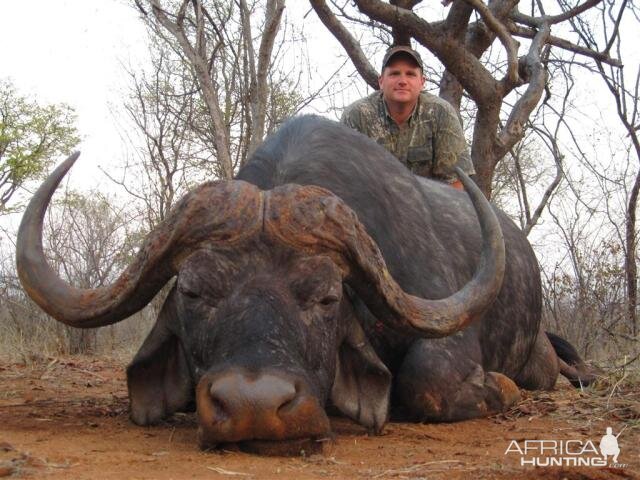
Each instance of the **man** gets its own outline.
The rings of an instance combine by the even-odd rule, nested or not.
[[[422,61],[418,53],[406,45],[389,48],[384,57],[379,82],[380,90],[348,106],[342,114],[341,122],[363,133],[385,147],[414,173],[426,177],[433,177],[462,190],[462,185],[452,167],[457,165],[470,176],[475,173],[457,114],[451,105],[443,99],[422,91],[425,80]]]

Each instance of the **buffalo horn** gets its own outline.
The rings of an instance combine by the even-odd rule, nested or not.
[[[142,309],[176,272],[180,261],[196,248],[205,244],[217,247],[240,244],[262,229],[262,196],[256,187],[243,181],[215,182],[205,183],[179,201],[164,221],[148,234],[132,262],[111,285],[92,289],[75,288],[60,278],[47,262],[43,249],[42,236],[44,215],[53,194],[60,182],[79,156],[77,151],[58,167],[39,188],[26,209],[18,232],[16,260],[19,277],[26,292],[43,310],[61,322],[75,327],[88,328],[113,324]]]
[[[473,181],[458,169],[458,173],[477,213],[483,237],[483,246],[479,263],[475,275],[463,288],[446,298],[434,300],[422,298],[406,293],[391,276],[380,251],[355,214],[344,202],[327,190],[312,186],[300,187],[289,184],[270,191],[265,208],[265,229],[272,237],[303,252],[329,254],[343,271],[343,275],[378,318],[393,328],[427,337],[443,337],[458,331],[479,317],[494,301],[501,287],[505,265],[505,251],[502,233],[498,220],[489,203]]]

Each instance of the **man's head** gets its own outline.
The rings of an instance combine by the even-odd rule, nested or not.
[[[379,87],[388,106],[391,107],[403,105],[407,105],[411,107],[416,103],[424,84],[425,78],[423,72],[423,63],[418,53],[407,46],[397,46],[388,50],[383,60],[383,65],[382,72],[379,78]]]

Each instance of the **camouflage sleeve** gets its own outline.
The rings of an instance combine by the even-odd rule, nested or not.
[[[358,109],[351,105],[343,110],[340,120],[340,123],[344,124],[355,130],[365,133],[359,120],[360,116]]]
[[[345,107],[342,112],[339,122],[348,126],[350,126],[349,109],[348,107]]]
[[[436,129],[434,137],[434,156],[433,175],[438,178],[448,183],[452,183],[459,179],[453,170],[453,166],[458,166],[469,175],[475,174],[475,172],[460,122],[456,113],[450,105],[446,104],[440,109],[436,123]]]

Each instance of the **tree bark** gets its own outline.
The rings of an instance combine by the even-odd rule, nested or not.
[[[636,221],[636,214],[640,189],[640,172],[636,174],[634,183],[629,198],[625,220],[625,236],[626,240],[625,261],[625,272],[627,287],[627,318],[631,329],[631,333],[634,337],[638,337],[638,318],[637,311],[638,301],[637,297],[638,285],[636,255],[637,250]]]

